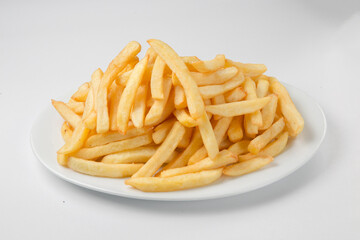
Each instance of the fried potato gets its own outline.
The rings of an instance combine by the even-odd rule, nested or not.
[[[178,109],[182,109],[187,107],[187,102],[184,90],[182,86],[175,86],[175,96],[174,100],[175,108]]]
[[[64,103],[60,101],[51,100],[52,102],[52,104],[57,111],[62,117],[66,122],[67,122],[74,128],[80,124],[81,122],[81,117],[78,115],[73,111]]]
[[[297,135],[303,130],[304,126],[304,121],[301,115],[295,106],[289,95],[289,94],[284,86],[275,78],[271,77],[270,80],[270,90],[274,93],[278,95],[280,108],[285,120],[289,133],[290,136],[295,136]]]
[[[237,156],[235,155],[231,152],[227,150],[222,150],[212,161],[210,158],[206,158],[192,165],[190,165],[178,168],[169,169],[161,172],[161,177],[170,177],[178,175],[190,173],[199,172],[203,170],[207,170],[219,168],[227,165],[233,163],[237,162]]]
[[[150,64],[154,64],[156,60],[157,56],[157,55],[156,51],[152,48],[151,47],[146,51],[145,56],[149,57],[148,58],[148,63]]]
[[[170,46],[163,42],[155,39],[152,39],[147,41],[154,49],[157,53],[165,62],[169,67],[176,75],[181,83],[181,84],[184,89],[187,101],[187,103],[191,116],[196,119],[201,117],[205,111],[204,107],[204,103],[201,97],[200,92],[195,81],[192,78],[190,73],[182,59],[178,55]]]
[[[152,137],[155,144],[159,144],[162,143],[172,128],[176,120],[177,119],[171,118],[170,118],[157,126],[154,130]]]
[[[164,99],[164,96],[163,77],[166,64],[165,63],[161,58],[158,55],[155,61],[151,77],[151,85],[150,83],[151,90],[151,94],[153,98],[159,100]]]
[[[192,173],[171,177],[166,178],[156,177],[144,177],[127,179],[124,183],[131,186],[142,191],[149,192],[164,192],[181,190],[199,187],[211,184],[212,183],[221,177],[222,172],[222,168],[219,169],[203,171],[196,173]]]
[[[235,102],[243,100],[246,96],[246,92],[240,87],[238,87],[234,89],[224,94],[224,95],[226,102]]]
[[[198,57],[194,56],[182,56],[181,58],[186,65],[189,70],[190,71],[195,72],[193,71],[198,71],[191,65],[196,62],[201,61]]]
[[[224,138],[221,142],[219,146],[219,150],[221,151],[225,149],[228,149],[233,143],[226,138]]]
[[[211,101],[212,105],[215,105],[222,104],[226,103],[225,98],[223,94],[219,94],[221,95],[218,95],[212,98]],[[214,115],[214,120],[218,120],[222,117],[221,116],[217,115]]]
[[[259,153],[262,148],[263,148],[272,140],[279,134],[282,132],[285,127],[285,123],[283,118],[281,118],[276,122],[269,128],[260,135],[259,135],[251,141],[248,147],[249,152],[255,154]]]
[[[268,95],[269,85],[269,81],[267,81],[269,80],[259,79],[257,83],[256,93],[257,97],[261,98],[266,96]]]
[[[227,132],[228,137],[231,142],[236,142],[240,141],[243,137],[243,129],[242,124],[243,126],[243,116],[234,116],[230,124],[229,128]]]
[[[133,149],[127,150],[117,153],[107,155],[103,157],[102,162],[107,163],[117,164],[130,163],[143,163],[147,161],[156,151],[157,147],[153,146],[144,146],[146,147],[141,147]]]
[[[198,127],[200,131],[201,136],[208,155],[211,159],[215,158],[215,157],[219,152],[218,144],[213,129],[206,113],[204,112],[202,117],[198,119],[197,118]]]
[[[245,77],[255,77],[260,75],[264,73],[267,69],[265,65],[263,64],[253,64],[247,63],[247,64],[231,61],[233,60],[226,59],[226,65],[229,66],[234,66],[238,68],[239,70],[240,71],[244,73]]]
[[[192,118],[187,112],[187,110],[183,109],[176,109],[173,113],[174,115],[180,123],[186,127],[194,127],[198,125],[197,121]]]
[[[267,103],[261,111],[263,121],[263,125],[258,129],[260,130],[264,130],[270,127],[274,121],[277,108],[278,97],[274,94],[270,94],[269,97],[271,98],[269,102],[270,103]]]
[[[137,90],[135,100],[134,105],[132,109],[130,117],[132,122],[136,128],[141,128],[144,126],[144,122],[146,110],[146,100],[148,88],[147,84],[141,84]]]
[[[235,67],[231,67],[227,68],[221,69],[215,72],[209,73],[207,73],[191,72],[191,75],[197,84],[198,86],[213,85],[217,85],[222,84],[234,77],[238,72],[238,69]]]
[[[67,142],[70,140],[73,133],[73,131],[70,126],[69,126],[67,122],[64,122],[61,128],[61,134],[63,138],[64,141]]]
[[[76,126],[74,130],[70,140],[67,142],[65,144],[58,152],[60,154],[69,154],[75,152],[81,148],[84,144],[87,138],[90,131],[89,129],[85,127],[84,123],[81,122],[78,126]]]
[[[237,156],[241,154],[244,154],[248,152],[248,146],[250,142],[249,140],[244,140],[237,142],[231,145],[231,146],[227,149]]]
[[[82,115],[84,111],[85,105],[85,103],[83,102],[78,102],[74,100],[71,97],[67,104],[66,105],[77,114],[80,115]]]
[[[118,127],[121,132],[126,133],[128,127],[128,123],[130,119],[130,113],[136,97],[136,93],[141,83],[143,76],[145,72],[146,66],[148,62],[148,58],[146,57],[140,61],[135,67],[121,96],[117,112],[117,123]]]
[[[221,54],[218,54],[214,59],[206,61],[199,61],[192,63],[192,66],[199,72],[204,73],[216,71],[224,67],[225,65],[225,56]]]
[[[242,115],[249,113],[255,112],[257,110],[261,109],[270,101],[270,97],[263,97],[265,98],[260,98],[252,100],[248,100],[237,102],[228,103],[216,105],[212,105],[206,106],[206,111],[210,112],[210,113],[219,115],[225,117],[230,117]]]
[[[120,85],[115,84],[115,82],[114,82],[111,87],[109,93],[109,102],[108,100],[109,108],[110,128],[111,131],[116,131],[118,130],[117,121],[117,111],[119,103],[124,87]]]
[[[71,97],[73,100],[80,102],[85,102],[86,99],[89,91],[89,83],[85,82],[87,83],[82,84],[78,89]]]
[[[191,138],[193,130],[193,128],[187,128],[186,126],[185,131],[185,133],[183,137],[179,143],[178,146],[178,148],[185,148],[189,145]]]
[[[256,85],[254,81],[250,78],[248,76],[245,80],[244,85],[244,89],[247,93],[246,100],[250,100],[257,99],[256,90]],[[258,127],[262,126],[262,117],[260,111],[261,110],[258,110],[254,112],[249,114],[250,120],[251,121],[247,121],[247,125],[251,128],[254,127],[251,125],[255,125],[257,128],[258,130]]]
[[[95,176],[102,177],[119,178],[128,177],[135,173],[139,169],[144,165],[142,164],[111,164],[100,162],[91,161],[79,158],[73,157],[69,157],[68,162],[68,166],[75,171],[85,174]]]
[[[57,156],[57,160],[58,164],[63,165],[61,166],[67,167],[68,157],[68,155],[64,154],[59,154],[58,152]]]
[[[273,157],[269,156],[259,156],[247,161],[242,162],[232,165],[228,166],[224,168],[223,173],[228,176],[241,176],[258,170],[269,164],[269,163],[273,161]]]
[[[168,135],[164,141],[158,148],[154,155],[149,159],[141,169],[132,176],[132,178],[144,177],[148,177],[153,176],[156,172],[161,166],[170,156],[175,149],[185,133],[185,129],[179,122],[175,122],[171,130]]]

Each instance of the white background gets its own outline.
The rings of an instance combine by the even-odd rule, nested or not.
[[[0,1],[0,170],[0,239],[208,239],[342,239],[351,240],[360,239],[360,161],[359,157],[360,91],[359,77],[360,61],[360,1],[311,1],[302,1],[117,1],[51,2],[28,2]],[[76,90],[81,83],[90,79],[90,74],[98,67],[104,68],[129,40],[137,40],[147,49],[146,41],[150,38],[159,38],[169,43],[182,55],[196,55],[204,59],[213,57],[218,53],[223,53],[230,58],[245,62],[265,63],[269,69],[268,73],[307,92],[323,107],[328,121],[328,133],[322,146],[310,162],[289,177],[262,189],[239,196],[217,200],[193,202],[158,202],[135,200],[106,195],[77,187],[58,178],[47,171],[33,155],[29,142],[29,134],[33,121],[40,110],[49,104],[51,99]]]

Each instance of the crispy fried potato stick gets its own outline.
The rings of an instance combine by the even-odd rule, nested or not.
[[[267,165],[271,162],[273,161],[273,157],[269,156],[259,156],[247,161],[241,162],[224,168],[223,173],[228,176],[241,176],[255,171]]]

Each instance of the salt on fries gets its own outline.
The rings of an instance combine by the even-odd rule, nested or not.
[[[267,69],[265,65],[236,62],[226,58],[221,54],[210,60],[201,60],[194,56],[180,56],[167,44],[159,40],[152,39],[148,41],[150,47],[142,60],[137,57],[142,47],[136,42],[130,42],[111,62],[105,72],[100,69],[95,70],[91,77],[91,81],[81,85],[68,102],[51,100],[54,107],[65,121],[60,130],[65,143],[57,153],[57,163],[78,172],[94,176],[115,178],[132,177],[124,182],[140,191],[153,192],[174,191],[204,186],[210,184],[220,178],[222,174],[230,176],[239,176],[256,171],[270,164],[286,147],[289,137],[295,137],[303,130],[304,121],[285,88],[276,78],[263,75]]]

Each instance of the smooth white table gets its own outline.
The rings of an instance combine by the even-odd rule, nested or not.
[[[359,159],[360,89],[359,79],[360,53],[360,3],[356,1],[347,1],[339,3],[323,1],[265,1],[261,2],[209,1],[134,1],[91,3],[84,2],[70,3],[29,3],[25,1],[16,3],[0,2],[0,137],[1,161],[0,188],[0,239],[220,239],[344,239],[351,240],[360,239],[360,163]],[[167,42],[183,55],[196,55],[205,59],[223,53],[230,58],[245,62],[265,63],[269,69],[268,73],[305,91],[316,99],[325,111],[328,122],[328,133],[321,148],[311,161],[292,175],[265,188],[243,195],[218,200],[191,202],[156,202],[135,200],[106,195],[77,187],[58,178],[47,171],[33,155],[29,142],[29,132],[37,113],[54,99],[78,87],[81,83],[90,79],[91,72],[98,67],[105,68],[109,62],[129,40],[138,40],[147,49],[147,38],[158,38]]]

